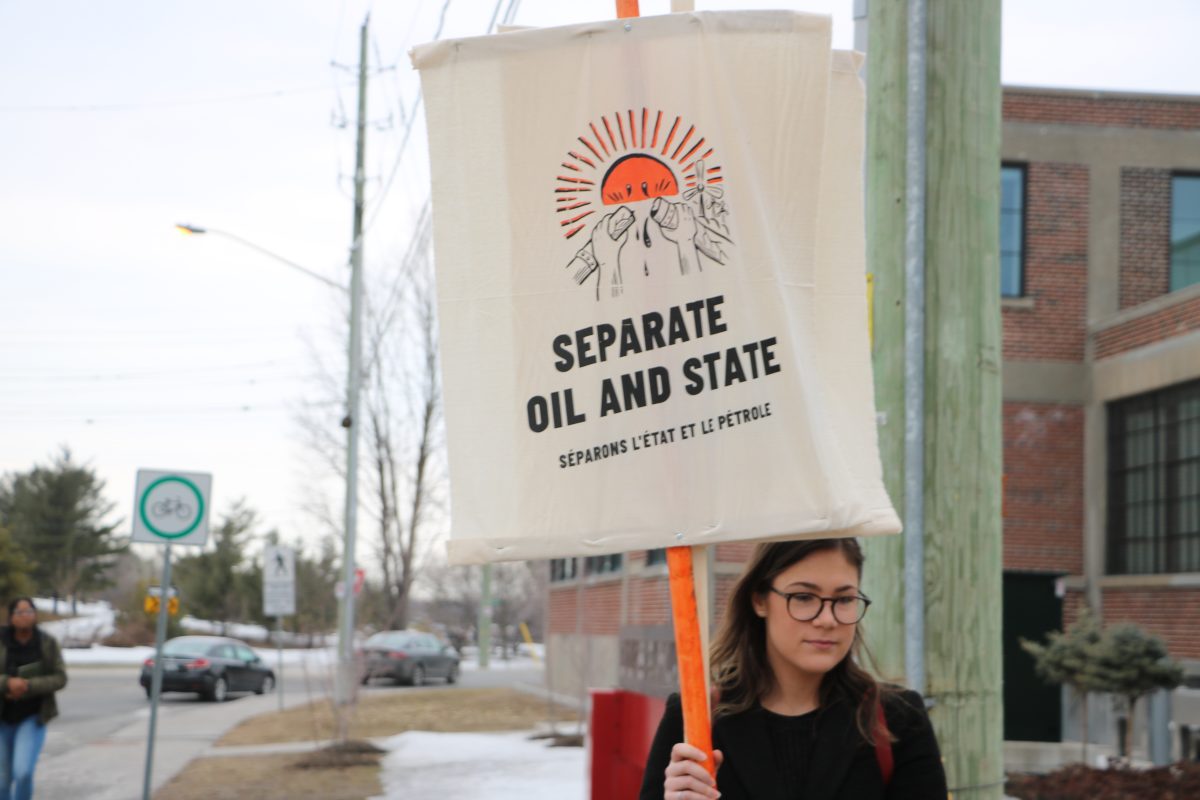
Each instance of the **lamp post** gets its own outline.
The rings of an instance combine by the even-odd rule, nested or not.
[[[349,295],[350,301],[350,332],[346,414],[341,423],[347,432],[347,468],[346,473],[342,592],[339,599],[338,630],[338,659],[334,701],[339,705],[349,704],[355,680],[353,666],[355,603],[354,587],[355,579],[357,511],[358,419],[362,363],[361,328],[363,282],[362,278],[361,235],[356,239],[351,256],[351,285],[347,287],[248,240],[226,231],[187,224],[175,224],[177,229],[189,235],[213,234],[225,237]]]
[[[366,123],[367,103],[367,76],[368,17],[360,27],[359,83],[355,175],[355,193],[351,253],[351,282],[348,289],[302,266],[227,232],[221,234],[321,281],[348,292],[350,303],[350,327],[347,390],[347,411],[342,423],[347,433],[347,444],[342,595],[339,600],[338,661],[334,697],[337,707],[349,704],[357,682],[353,666],[355,599],[354,595],[357,509],[357,488],[359,401],[362,367],[361,319],[363,300],[363,282],[362,277]],[[189,233],[205,233],[202,227],[179,225],[179,229]],[[344,715],[339,715],[339,738],[345,739]]]
[[[175,228],[181,232],[190,235],[199,235],[212,234],[221,236],[236,242],[283,264],[344,293],[349,293],[350,289],[314,271],[235,234],[219,229],[207,228],[184,223],[176,223]]]

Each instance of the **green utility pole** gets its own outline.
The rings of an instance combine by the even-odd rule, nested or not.
[[[1000,0],[927,0],[924,247],[923,442],[924,475],[916,490],[923,501],[924,681],[916,687],[929,699],[953,797],[998,800],[1003,796],[1001,606],[1001,340],[998,262],[1000,130]],[[905,306],[906,152],[908,7],[902,0],[871,0],[869,11],[868,82],[868,270],[874,274],[874,356],[880,443],[886,486],[903,514],[905,491]],[[868,625],[870,645],[886,677],[902,677],[905,668],[904,541],[893,537],[868,542],[867,584],[879,599]]]
[[[867,269],[873,279],[872,348],[877,415],[877,433],[885,486],[898,514],[904,518],[905,391],[905,152],[906,28],[903,2],[873,0],[868,9],[866,185]],[[865,625],[866,638],[882,678],[903,682],[905,663],[904,590],[904,542],[899,536],[864,539],[866,558],[863,583],[876,601]]]

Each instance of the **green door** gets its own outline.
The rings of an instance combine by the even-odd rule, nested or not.
[[[1009,741],[1031,741],[1054,742],[1061,741],[1061,691],[1059,686],[1045,683],[1035,674],[1033,658],[1020,647],[1020,639],[1044,641],[1048,632],[1062,629],[1062,601],[1055,592],[1056,575],[1005,572],[1003,576],[1003,670],[1004,740]]]

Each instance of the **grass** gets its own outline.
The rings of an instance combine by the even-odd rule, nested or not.
[[[318,769],[296,767],[301,757],[294,755],[260,755],[201,758],[193,761],[176,777],[154,795],[155,800],[242,800],[246,798],[286,798],[298,800],[359,800],[381,794],[378,764]]]
[[[252,797],[267,800],[358,800],[382,793],[377,755],[364,748],[357,748],[353,754],[320,751],[300,754],[208,757],[197,759],[155,795],[155,800],[217,800]],[[348,731],[349,740],[385,737],[412,730],[443,732],[512,731],[532,728],[549,718],[550,709],[546,701],[508,688],[480,689],[448,688],[409,692],[363,692],[359,696]],[[330,740],[335,734],[335,723],[330,702],[322,701],[280,712],[269,713],[245,721],[217,741],[217,747]],[[573,720],[577,714],[559,705],[553,709],[557,720]]]
[[[360,695],[348,729],[348,738],[359,739],[389,736],[411,730],[444,732],[524,730],[548,719],[548,702],[511,689],[474,689],[446,688],[416,692],[380,693],[365,692]],[[335,736],[335,723],[330,702],[319,702],[247,720],[220,739],[217,746],[247,745],[267,743],[329,740]],[[577,714],[559,706],[554,713],[559,720],[573,719]]]

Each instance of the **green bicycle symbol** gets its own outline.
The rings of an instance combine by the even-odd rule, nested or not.
[[[167,539],[177,539],[186,536],[195,530],[203,519],[204,501],[200,490],[192,481],[180,476],[169,476],[160,478],[149,485],[142,494],[138,510],[141,519],[147,529],[157,536]],[[192,493],[197,508],[194,512],[189,504],[180,498],[173,496],[164,497],[151,503],[150,499],[158,487],[177,483]],[[158,526],[170,523],[172,517],[182,522],[192,521],[181,530],[165,530]]]

